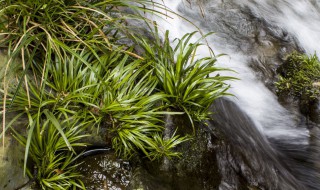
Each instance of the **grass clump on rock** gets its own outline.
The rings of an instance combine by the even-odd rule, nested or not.
[[[158,33],[154,33],[156,41],[151,41],[138,33],[136,29],[126,23],[131,19],[140,20],[147,24],[151,22],[140,12],[149,12],[161,15],[160,10],[166,11],[165,6],[149,0],[121,1],[113,0],[109,1],[97,0],[92,1],[72,0],[30,0],[22,1],[2,0],[0,4],[1,23],[0,28],[0,46],[7,55],[8,59],[3,70],[2,102],[3,138],[6,130],[10,131],[25,148],[24,171],[43,189],[85,189],[85,185],[79,179],[79,174],[76,169],[76,161],[87,144],[84,140],[87,135],[86,130],[90,127],[99,131],[101,127],[107,128],[109,134],[107,135],[116,154],[127,159],[138,153],[152,160],[164,157],[178,157],[182,155],[174,151],[175,147],[190,138],[174,134],[169,138],[163,139],[164,126],[163,117],[169,114],[187,114],[191,122],[205,119],[208,114],[208,108],[215,99],[225,94],[229,86],[224,83],[230,77],[221,77],[217,72],[221,70],[214,65],[216,57],[195,58],[197,47],[201,45],[200,41],[189,43],[193,34],[187,34],[178,40],[178,44],[172,48],[167,34],[162,42]],[[13,60],[22,60],[15,77],[18,82],[12,87],[7,72],[13,67]],[[139,54],[135,51],[135,46],[141,46],[145,51]],[[16,123],[23,117],[27,123],[21,127]],[[5,121],[8,113],[17,114],[9,121]],[[119,42],[124,38],[134,44],[128,45]],[[32,162],[34,167],[27,167],[28,160]],[[158,8],[156,11],[147,7]]]

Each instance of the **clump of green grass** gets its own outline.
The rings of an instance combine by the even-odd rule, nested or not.
[[[191,137],[189,136],[184,136],[180,137],[180,135],[176,135],[176,131],[175,131],[170,138],[166,138],[164,139],[161,133],[155,133],[157,134],[153,135],[153,139],[150,142],[152,143],[151,150],[151,151],[149,155],[152,161],[153,160],[159,159],[165,157],[169,159],[176,157],[180,158],[182,155],[182,153],[180,152],[173,151],[178,145],[191,139]]]
[[[310,56],[294,52],[286,57],[285,62],[280,66],[278,70],[279,76],[279,80],[275,83],[276,85],[278,94],[287,96],[288,95],[295,97],[299,99],[314,99],[318,97],[320,93],[320,63],[318,58],[315,54]]]
[[[218,71],[227,70],[216,66],[215,67],[216,58],[214,55],[206,57],[196,58],[197,48],[202,45],[201,41],[204,37],[193,43],[189,42],[195,33],[186,34],[180,39],[175,40],[176,45],[173,48],[169,40],[169,31],[167,31],[164,38],[163,42],[155,35],[155,43],[151,43],[145,40],[141,40],[142,48],[143,46],[148,59],[152,62],[154,69],[154,73],[158,80],[158,87],[160,91],[169,96],[167,104],[169,106],[175,110],[183,111],[187,114],[194,128],[194,121],[202,121],[208,118],[209,113],[208,109],[215,99],[225,95],[230,95],[226,92],[230,86],[225,83],[225,81],[235,79],[231,77],[221,76]]]
[[[40,115],[35,117],[29,113],[27,114],[29,118],[29,129],[27,138],[23,136],[13,129],[14,135],[19,142],[24,145],[28,151],[25,158],[30,157],[34,163],[35,168],[31,171],[25,167],[29,176],[33,178],[43,189],[74,189],[76,188],[85,189],[84,184],[78,179],[80,175],[76,170],[77,167],[76,160],[82,154],[76,155],[74,148],[86,146],[86,143],[79,143],[78,141],[86,136],[83,133],[86,127],[86,123],[79,124],[80,121],[75,117],[70,117],[63,119],[60,117],[65,117],[61,114],[57,116],[57,117],[47,110],[44,110]],[[36,173],[33,175],[30,173]]]
[[[14,135],[25,148],[24,169],[27,174],[33,179],[44,189],[66,189],[78,187],[84,189],[84,185],[78,179],[80,175],[76,171],[76,167],[75,162],[79,155],[75,152],[77,147],[85,147],[86,143],[80,141],[87,136],[85,132],[88,127],[93,127],[100,124],[101,118],[95,117],[90,110],[93,105],[95,93],[98,89],[93,76],[96,73],[91,70],[75,56],[66,56],[64,62],[60,59],[50,64],[46,69],[48,76],[48,80],[45,80],[41,86],[37,81],[40,81],[42,69],[33,68],[34,76],[27,75],[28,85],[28,94],[25,85],[7,94],[8,107],[7,112],[19,113],[7,126],[7,128],[11,127]],[[27,135],[26,138],[14,129],[15,123],[19,118],[24,118],[27,117],[28,121],[26,125]],[[84,56],[81,58],[90,61],[93,56],[88,55],[85,50],[80,50],[79,54]],[[27,162],[30,158],[36,167],[34,168],[27,168]]]

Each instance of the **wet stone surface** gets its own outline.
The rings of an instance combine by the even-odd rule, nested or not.
[[[219,169],[217,164],[215,148],[217,137],[210,133],[205,126],[196,125],[196,134],[193,139],[182,144],[175,149],[183,154],[182,158],[164,159],[154,161],[150,161],[146,159],[141,158],[139,163],[133,163],[134,168],[133,177],[129,185],[128,190],[135,190],[139,189],[148,190],[215,190],[219,188],[221,177],[219,173]],[[187,117],[188,116],[173,116],[170,121],[166,120],[166,122],[171,124],[170,128],[176,129],[178,127],[177,133],[180,135],[188,134],[192,134],[192,128]]]
[[[81,160],[84,162],[79,170],[84,177],[82,179],[87,189],[88,190],[117,190],[126,189],[130,181],[131,177],[131,168],[128,162],[117,158],[112,151],[106,153],[89,156]]]
[[[6,138],[4,148],[1,143],[0,152],[0,189],[3,190],[12,190],[17,188],[21,186],[27,182],[28,178],[23,176],[23,164],[24,150],[22,146],[10,136],[6,136]]]

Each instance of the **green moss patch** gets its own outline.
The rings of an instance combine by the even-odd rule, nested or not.
[[[319,96],[320,92],[320,65],[319,60],[316,54],[310,56],[294,52],[286,57],[284,64],[279,67],[278,70],[279,76],[279,80],[275,83],[277,88],[277,92],[279,96],[292,96],[299,99],[307,99],[312,100]]]

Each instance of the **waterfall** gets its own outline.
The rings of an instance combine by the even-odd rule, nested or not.
[[[267,1],[262,1],[256,0],[254,1],[237,1],[241,6],[245,7],[249,7],[255,15],[257,17],[265,19],[268,22],[278,26],[282,28],[295,36],[297,40],[301,46],[307,53],[312,54],[315,52],[320,52],[320,46],[317,44],[320,40],[320,27],[319,23],[320,19],[320,1],[316,0],[299,0]]]
[[[173,14],[164,19],[157,19],[161,31],[170,30],[171,39],[182,37],[185,33],[197,30],[196,25],[204,33],[215,31],[215,35],[208,36],[207,41],[216,54],[223,53],[227,55],[218,58],[218,66],[229,68],[237,72],[224,73],[241,79],[230,83],[232,87],[229,91],[236,96],[230,98],[243,112],[247,114],[261,134],[276,146],[279,151],[294,159],[303,159],[301,163],[290,161],[289,166],[293,168],[295,175],[311,189],[320,189],[319,154],[319,132],[311,132],[301,120],[302,116],[294,106],[284,107],[278,100],[272,88],[272,82],[269,75],[281,62],[281,57],[295,49],[302,50],[309,54],[320,51],[318,43],[320,39],[320,1],[314,0],[286,0],[282,1],[266,0],[231,0],[227,2],[222,0],[192,1],[186,1],[178,0],[174,1],[164,0],[165,5],[171,10],[185,17],[185,20]],[[198,51],[200,57],[208,55],[208,50],[204,47]],[[316,140],[310,140],[312,135]]]
[[[258,128],[266,135],[275,138],[287,138],[289,142],[303,144],[308,143],[308,130],[304,128],[297,128],[297,122],[295,116],[278,103],[277,98],[262,82],[258,80],[255,74],[250,67],[249,63],[253,59],[257,59],[257,55],[250,51],[250,47],[243,47],[239,48],[240,45],[249,46],[248,42],[244,42],[243,36],[236,36],[237,33],[232,34],[232,30],[240,29],[238,32],[244,32],[240,35],[255,35],[250,33],[246,27],[255,27],[253,26],[244,26],[239,24],[247,24],[242,21],[236,23],[238,18],[232,18],[234,10],[228,10],[220,6],[227,6],[219,1],[212,1],[207,5],[210,5],[210,10],[206,9],[203,17],[200,12],[198,7],[194,5],[191,9],[187,2],[182,2],[176,1],[175,3],[165,2],[165,5],[169,7],[173,11],[177,12],[188,19],[191,23],[180,18],[174,15],[170,15],[173,19],[160,20],[160,25],[163,30],[170,29],[172,39],[183,36],[187,32],[191,32],[198,29],[194,27],[199,25],[203,33],[213,31],[217,33],[208,38],[209,44],[214,50],[216,54],[224,53],[228,55],[218,58],[218,65],[232,69],[238,73],[226,73],[242,80],[231,82],[232,87],[230,92],[234,94],[236,98],[232,98],[253,120]],[[204,56],[208,54],[204,46],[200,51],[200,55]],[[232,5],[240,10],[246,4],[243,3]],[[238,24],[239,26],[235,25],[228,28],[226,24]],[[268,46],[268,40],[263,45]],[[235,39],[233,42],[227,38]],[[229,20],[225,19],[235,19],[235,21]],[[237,41],[237,38],[242,38]],[[259,10],[254,10],[258,12]]]

